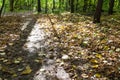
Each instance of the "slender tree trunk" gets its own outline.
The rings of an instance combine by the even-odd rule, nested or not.
[[[10,11],[13,12],[14,8],[14,0],[10,0]]]
[[[117,5],[119,9],[120,5],[120,0],[118,0],[118,5]]]
[[[0,18],[5,4],[5,0],[3,0],[1,9],[0,10]]]
[[[46,0],[45,3],[45,13],[49,12],[48,11],[48,0]]]
[[[79,0],[76,0],[76,11],[78,11],[78,8]]]
[[[38,0],[38,12],[41,12],[41,0]]]
[[[93,9],[93,11],[96,7],[96,0],[94,0]]]
[[[74,13],[74,0],[71,0],[71,13]]]
[[[108,14],[111,15],[113,14],[113,9],[115,0],[109,0],[109,9]]]
[[[53,5],[52,9],[53,13],[55,8],[56,8],[55,5],[55,0],[53,0]]]
[[[83,11],[86,12],[88,5],[88,0],[84,0],[84,2]]]
[[[59,0],[59,10],[61,10],[61,0]]]
[[[94,15],[94,19],[93,22],[96,23],[100,23],[101,12],[102,10],[103,0],[98,0],[96,10]]]
[[[68,9],[68,0],[66,0],[65,4],[66,6],[66,12]]]

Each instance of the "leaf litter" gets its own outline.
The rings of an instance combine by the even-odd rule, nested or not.
[[[115,15],[108,17],[109,16],[102,17],[103,22],[99,24],[93,24],[92,22],[92,18],[88,16],[77,14],[63,14],[55,15],[51,14],[50,17],[51,17],[54,24],[55,29],[56,29],[58,34],[60,37],[60,42],[55,36],[50,24],[48,20],[47,25],[42,27],[47,29],[44,30],[51,35],[47,43],[50,46],[47,46],[47,51],[50,53],[57,53],[57,57],[56,55],[48,56],[52,58],[55,56],[57,59],[57,64],[61,64],[69,74],[70,76],[73,80],[88,79],[100,79],[104,80],[113,79],[119,80],[120,78],[120,29],[119,24],[120,26],[120,19],[117,17],[120,15]],[[6,18],[0,19],[0,47],[0,72],[1,75],[3,73],[12,75],[12,77],[14,77],[22,75],[28,75],[32,73],[33,69],[31,66],[26,63],[24,63],[25,61],[24,57],[19,56],[12,59],[11,58],[7,58],[9,54],[5,52],[5,48],[9,45],[13,45],[15,40],[19,39],[21,31],[20,32],[20,27],[22,22],[22,18],[13,18],[10,17]],[[35,59],[34,58],[34,62],[39,64],[42,62],[40,56]],[[9,65],[14,64],[18,66],[20,68],[16,68],[16,66],[12,67]],[[38,19],[38,23],[42,23],[42,19]],[[38,18],[42,16],[38,15],[39,16]],[[1,76],[0,77],[1,80],[2,76]],[[10,20],[7,19],[9,18]]]

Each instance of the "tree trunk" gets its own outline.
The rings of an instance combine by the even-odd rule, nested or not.
[[[61,10],[61,0],[59,0],[59,10]]]
[[[68,2],[70,1],[66,0],[65,5],[66,3],[66,12],[68,9]]]
[[[71,13],[74,13],[74,0],[71,0]]]
[[[38,12],[41,12],[41,0],[38,0]]]
[[[0,10],[0,18],[5,4],[5,0],[3,0],[1,9]]]
[[[109,0],[109,9],[108,14],[111,15],[113,14],[113,9],[115,0]]]
[[[48,0],[46,0],[45,3],[45,13],[47,13],[48,9]]]
[[[14,0],[10,0],[10,11],[13,12],[14,8]]]
[[[93,22],[96,23],[100,23],[101,12],[103,3],[103,0],[98,0],[96,10],[94,15],[94,19]]]
[[[84,2],[83,11],[86,12],[88,5],[88,0],[84,0]]]
[[[76,11],[78,11],[79,0],[77,0],[76,3]]]
[[[53,13],[55,8],[56,8],[55,5],[55,0],[53,0],[53,5],[52,9]]]

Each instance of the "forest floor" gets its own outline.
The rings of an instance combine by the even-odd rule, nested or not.
[[[103,16],[101,21],[103,21],[101,23],[97,24],[92,23],[92,18],[93,17],[84,15],[78,14],[63,13],[58,15],[50,14],[49,15],[49,17],[46,15],[45,14],[20,16],[6,16],[1,18],[0,21],[0,80],[119,80],[120,78],[120,17],[119,15]],[[51,21],[55,24],[52,26],[49,18],[50,17]]]

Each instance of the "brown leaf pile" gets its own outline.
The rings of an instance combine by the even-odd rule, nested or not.
[[[109,80],[107,79],[119,80],[120,78],[120,19],[118,16],[120,15],[107,16],[103,16],[102,18],[103,22],[99,24],[94,24],[92,23],[92,19],[90,16],[86,16],[78,14],[61,14],[63,15],[53,16],[51,14],[51,17],[54,23],[55,23],[54,27],[55,27],[60,37],[60,42],[54,37],[52,38],[53,42],[51,43],[52,45],[52,47],[62,48],[62,50],[57,52],[59,53],[57,54],[67,54],[70,58],[67,62],[66,60],[64,66],[66,69],[70,74],[72,78],[76,80],[85,79],[96,79]]]

